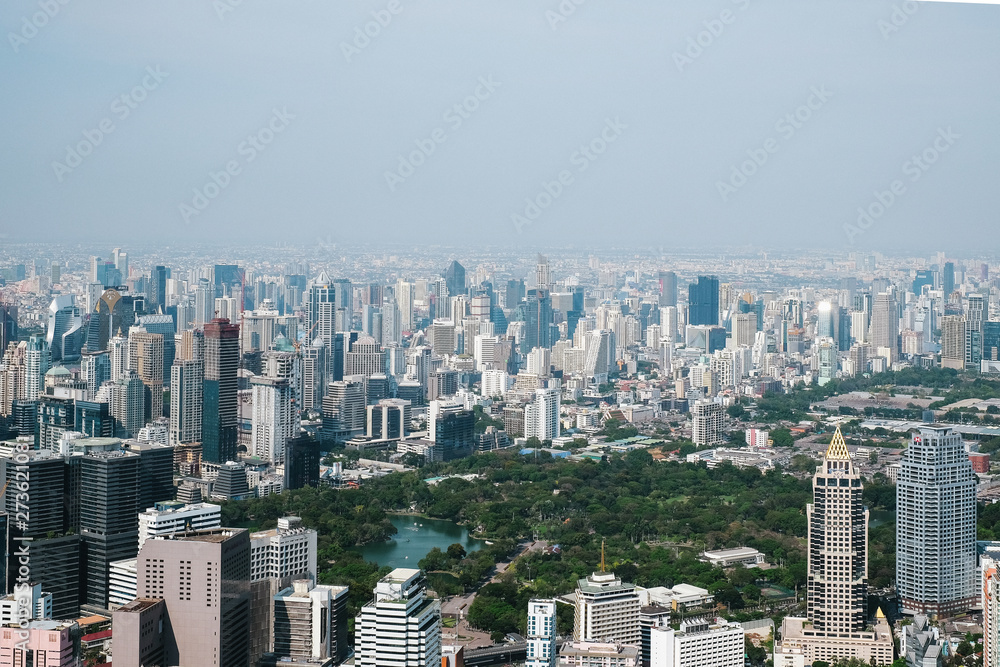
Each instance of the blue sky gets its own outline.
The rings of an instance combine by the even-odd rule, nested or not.
[[[318,0],[172,0],[168,3],[70,0],[8,0],[0,6],[0,105],[0,232],[14,238],[211,240],[267,238],[450,243],[686,246],[808,246],[865,250],[905,247],[962,251],[990,249],[998,224],[1000,153],[1000,7],[970,4],[840,0],[506,0],[489,3],[464,0],[322,2]],[[859,209],[882,213],[859,227]]]

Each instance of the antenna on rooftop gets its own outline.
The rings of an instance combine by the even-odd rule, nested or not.
[[[606,572],[605,565],[605,539],[602,537],[601,558],[600,570],[602,573]]]

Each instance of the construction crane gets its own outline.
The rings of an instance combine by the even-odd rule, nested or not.
[[[308,343],[310,336],[316,327],[319,323],[318,319],[309,329],[304,337]],[[297,338],[293,343],[294,348],[296,353],[300,352],[301,343]]]
[[[3,498],[6,491],[6,490],[11,482],[11,479],[8,479],[0,491],[0,500],[1,502]]]

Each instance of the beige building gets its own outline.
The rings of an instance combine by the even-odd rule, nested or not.
[[[154,618],[162,629],[163,664],[190,667],[243,667],[248,664],[249,622],[250,539],[246,529],[216,528],[147,540],[137,558],[137,601],[117,610],[114,617],[115,661],[125,665],[148,664],[119,657],[147,655],[155,649],[149,645],[149,629]],[[162,601],[162,618],[156,603]]]
[[[619,643],[601,643],[581,641],[572,641],[563,645],[559,652],[558,667],[636,667],[639,663],[639,650],[637,646],[626,645]]]
[[[640,628],[639,615],[641,604],[640,595],[633,584],[624,582],[613,573],[601,571],[579,580],[577,589],[573,639],[578,642],[614,642],[637,646],[640,642]]]

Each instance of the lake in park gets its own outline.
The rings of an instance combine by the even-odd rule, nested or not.
[[[419,562],[432,548],[437,547],[444,551],[452,544],[457,543],[462,544],[468,553],[480,549],[483,542],[470,536],[466,528],[447,520],[429,519],[415,516],[391,515],[390,520],[398,531],[389,541],[365,545],[358,550],[366,561],[374,562],[381,566],[417,568]]]

